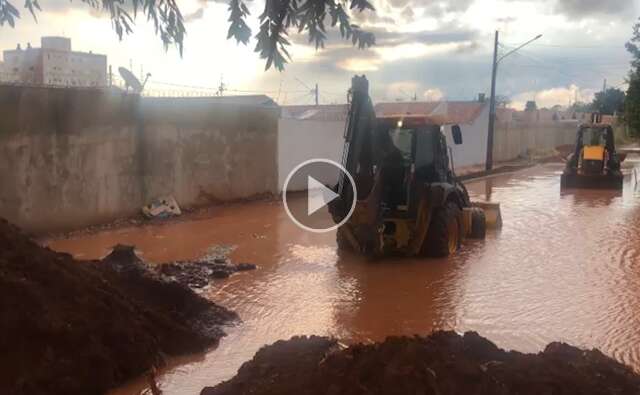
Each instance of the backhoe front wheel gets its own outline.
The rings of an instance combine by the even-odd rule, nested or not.
[[[424,254],[431,257],[446,257],[456,252],[460,247],[463,234],[463,228],[460,209],[454,202],[449,202],[442,206],[434,209],[422,252]]]

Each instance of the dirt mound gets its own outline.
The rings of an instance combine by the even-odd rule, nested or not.
[[[143,263],[136,258],[131,248],[119,247],[102,262],[78,262],[67,254],[61,254],[39,246],[15,227],[0,218],[0,356],[0,394],[99,394],[161,363],[163,354],[178,354],[198,351],[212,345],[223,335],[218,325],[237,318],[235,314],[200,297],[184,286],[170,282],[148,271]]]
[[[335,340],[316,337],[307,338],[301,337],[279,342],[261,349],[252,360],[244,364],[234,378],[215,387],[202,389],[201,395],[271,395],[280,394],[317,395],[336,394],[344,395],[359,394],[522,394],[640,394],[640,377],[627,368],[596,350],[586,351],[561,343],[551,343],[540,354],[526,354],[501,350],[488,340],[473,332],[468,332],[461,336],[453,332],[437,332],[427,337],[391,337],[381,343],[341,348]]]

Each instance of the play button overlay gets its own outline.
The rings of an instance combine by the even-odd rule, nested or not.
[[[350,209],[344,218],[337,218],[341,221],[336,224],[329,211],[328,205],[341,198],[334,189],[340,178],[344,177],[345,182],[351,183],[353,189],[355,192],[355,185],[352,177],[341,165],[331,160],[319,158],[305,161],[294,168],[286,178],[283,188],[282,196],[285,209],[291,220],[298,226],[307,231],[318,233],[328,232],[336,229],[347,221],[355,209],[355,201],[352,202]]]
[[[332,190],[328,188],[311,176],[307,176],[307,192],[308,196],[307,209],[307,214],[310,215],[314,214],[315,212],[329,204],[332,201],[340,196]]]

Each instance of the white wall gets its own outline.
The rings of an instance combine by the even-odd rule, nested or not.
[[[329,159],[341,164],[344,145],[343,137],[345,121],[323,121],[301,120],[286,118],[280,118],[278,122],[278,159],[279,191],[281,192],[288,174],[299,164],[310,159],[320,158]],[[329,185],[336,184],[338,176],[338,171],[322,175],[318,180]],[[306,190],[307,186],[306,183],[298,185],[294,184],[289,184],[289,190]]]
[[[444,133],[447,139],[447,143],[452,149],[454,166],[457,170],[465,167],[484,164],[486,159],[487,134],[488,126],[489,106],[485,106],[481,113],[472,124],[459,124],[463,138],[463,144],[459,145],[455,145],[453,141],[450,126],[445,126]]]

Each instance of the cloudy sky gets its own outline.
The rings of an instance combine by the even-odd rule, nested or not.
[[[107,54],[109,63],[115,67],[133,65],[134,72],[152,72],[150,90],[158,93],[193,92],[210,92],[223,80],[228,89],[227,94],[265,93],[285,104],[311,104],[313,99],[308,90],[318,83],[321,103],[342,103],[352,75],[364,73],[369,77],[374,101],[410,100],[414,95],[421,99],[468,100],[489,89],[494,30],[500,30],[502,54],[539,34],[544,34],[541,39],[503,60],[499,67],[498,94],[509,97],[514,107],[522,107],[527,100],[536,100],[540,106],[567,105],[577,96],[580,101],[589,101],[607,78],[608,86],[624,87],[624,79],[629,67],[629,57],[624,47],[631,34],[632,25],[640,15],[640,0],[378,0],[373,1],[377,11],[354,15],[355,22],[376,33],[377,46],[368,50],[357,50],[332,32],[325,49],[318,51],[307,45],[304,37],[293,35],[292,62],[283,73],[274,70],[264,71],[264,64],[253,51],[255,42],[246,47],[226,40],[227,22],[227,5],[222,1],[183,0],[179,3],[188,21],[184,56],[180,57],[175,48],[165,52],[153,29],[142,18],[138,18],[134,34],[120,42],[106,17],[77,0],[41,0],[43,11],[37,24],[25,11],[15,29],[0,28],[0,48],[11,49],[18,44],[37,44],[42,35],[62,35],[71,37],[73,49]],[[263,1],[255,0],[249,4],[253,17],[260,14]],[[251,23],[254,33],[258,24],[254,19]]]

